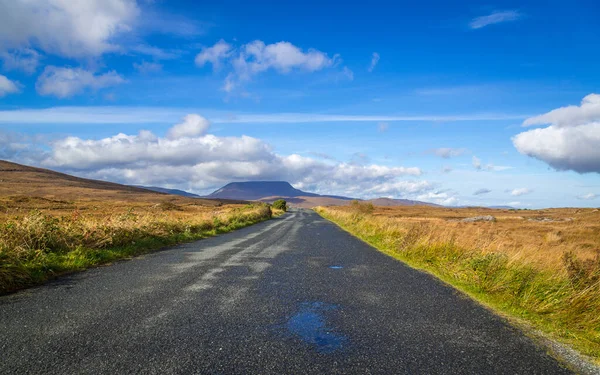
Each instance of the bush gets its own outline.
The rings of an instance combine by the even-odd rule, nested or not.
[[[374,205],[370,202],[361,202],[357,200],[353,200],[350,205],[353,211],[358,214],[372,214],[374,210]]]
[[[286,201],[282,199],[277,199],[279,200],[274,201],[272,205],[273,208],[285,211],[287,211],[287,203]]]

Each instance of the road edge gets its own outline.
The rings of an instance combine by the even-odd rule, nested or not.
[[[414,270],[425,273],[433,277],[440,282],[451,288],[472,301],[503,320],[512,327],[519,329],[522,333],[533,341],[537,345],[544,349],[546,353],[558,361],[568,369],[578,374],[587,375],[600,375],[600,365],[595,364],[593,359],[580,353],[569,346],[553,339],[543,332],[535,328],[528,322],[499,310],[472,294],[468,290],[464,290],[458,286],[450,283],[427,269],[417,267],[408,263],[396,256],[392,253],[381,249],[369,243],[334,221],[329,219],[313,209],[313,211],[323,219],[335,225],[335,226],[379,252],[388,256]]]

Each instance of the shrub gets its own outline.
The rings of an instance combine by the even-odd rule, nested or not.
[[[362,214],[372,214],[374,210],[374,205],[370,202],[363,202],[356,200],[352,200],[350,205],[352,209],[355,213]]]
[[[286,201],[282,199],[277,199],[279,200],[274,201],[272,205],[273,208],[285,211],[287,211],[287,203]]]

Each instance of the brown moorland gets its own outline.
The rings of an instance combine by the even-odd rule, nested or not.
[[[190,198],[154,192],[139,188],[107,182],[84,179],[44,169],[29,167],[0,160],[0,293],[12,291],[24,287],[37,284],[61,274],[120,259],[161,247],[229,231],[270,218],[272,213],[271,208],[263,204],[251,204],[241,201]]]
[[[415,206],[393,207],[377,207],[365,203],[355,202],[349,206],[319,207],[315,210],[348,231],[386,253],[420,269],[430,272],[496,310],[579,350],[600,362],[600,213],[598,209],[566,208],[531,210],[517,210],[474,208],[454,208]]]

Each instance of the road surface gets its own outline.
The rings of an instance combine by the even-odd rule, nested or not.
[[[560,374],[569,372],[521,333],[492,314],[427,274],[414,270],[379,252],[310,211],[296,211],[279,218],[217,237],[186,244],[60,279],[40,287],[0,297],[0,373],[107,374],[141,373],[148,374],[328,374],[332,373],[413,374]]]

